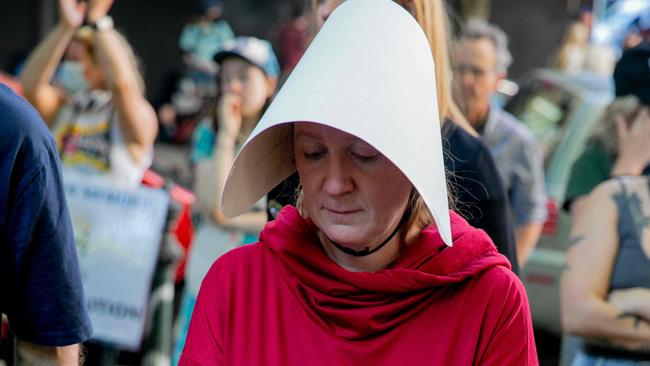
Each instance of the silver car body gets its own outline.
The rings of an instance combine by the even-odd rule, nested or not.
[[[604,110],[613,97],[612,81],[588,74],[572,76],[549,70],[537,70],[526,76],[520,84],[520,91],[506,104],[505,109],[512,113],[531,129],[544,154],[545,181],[548,198],[549,218],[545,224],[543,233],[539,242],[520,275],[528,293],[534,325],[555,334],[561,335],[559,295],[559,280],[563,270],[570,229],[570,216],[563,208],[566,189],[573,163],[584,149],[592,131]]]

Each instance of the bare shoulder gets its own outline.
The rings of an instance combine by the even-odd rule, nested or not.
[[[595,187],[589,195],[591,197],[607,197],[612,195],[610,194],[618,193],[621,191],[622,183],[624,184],[625,180],[624,178],[611,178],[601,183]]]
[[[628,176],[623,178],[622,177],[622,181],[625,186],[632,191],[644,191],[642,192],[648,191],[649,185],[649,178],[646,176]]]
[[[644,192],[648,192],[648,177],[642,176],[627,176],[623,177],[612,178],[596,186],[589,196],[593,199],[597,199],[610,198],[621,194],[624,190],[628,194]]]

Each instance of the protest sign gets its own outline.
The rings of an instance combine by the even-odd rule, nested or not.
[[[119,188],[107,181],[66,170],[64,177],[66,196],[70,210],[78,253],[88,312],[94,329],[92,339],[113,344],[122,349],[136,350],[140,347],[146,318],[150,288],[163,234],[169,200],[166,192],[142,187],[134,188]]]

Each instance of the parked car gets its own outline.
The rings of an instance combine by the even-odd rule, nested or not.
[[[555,334],[561,335],[559,295],[559,280],[564,267],[565,257],[571,226],[569,213],[562,209],[567,185],[573,163],[583,150],[592,131],[602,113],[613,97],[613,86],[611,80],[589,74],[571,76],[551,70],[542,69],[533,71],[522,79],[519,92],[506,103],[505,108],[530,128],[543,152],[545,176],[549,216],[546,222],[539,242],[520,275],[528,293],[534,325]]]

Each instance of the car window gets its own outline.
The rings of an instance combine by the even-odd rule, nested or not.
[[[543,152],[545,167],[557,145],[561,141],[565,123],[571,111],[573,96],[550,82],[539,80],[532,80],[521,88],[518,94],[511,99],[504,108],[521,121],[530,129]]]

